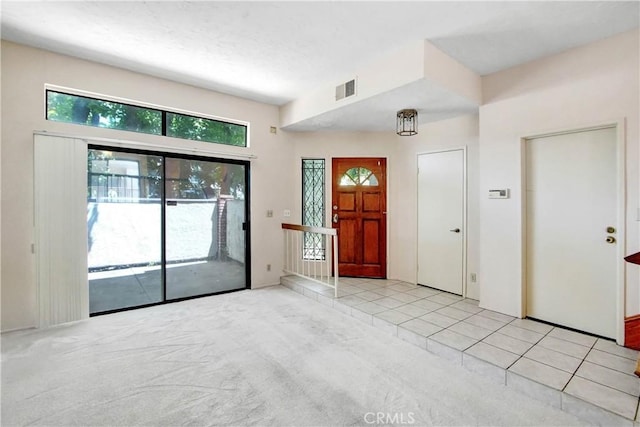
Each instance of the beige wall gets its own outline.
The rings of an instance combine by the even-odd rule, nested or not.
[[[189,150],[203,145],[183,140],[51,122],[44,120],[44,84],[48,83],[180,109],[251,122],[251,148],[214,146],[219,152],[256,154],[251,170],[252,282],[254,287],[278,283],[282,261],[282,233],[280,227],[285,209],[291,209],[294,222],[300,219],[300,158],[319,157],[327,159],[329,177],[331,156],[379,156],[388,158],[388,277],[412,282],[416,281],[417,154],[447,148],[468,147],[468,273],[477,272],[480,286],[469,283],[468,296],[481,298],[481,306],[514,315],[522,315],[521,161],[520,138],[552,130],[571,129],[626,118],[627,212],[626,234],[628,251],[640,250],[639,120],[638,94],[639,58],[638,30],[482,78],[484,103],[479,116],[467,116],[421,126],[419,136],[401,138],[392,133],[342,132],[286,133],[271,134],[268,127],[279,124],[279,108],[2,41],[2,140],[1,145],[2,239],[1,252],[2,330],[35,326],[36,292],[31,245],[33,241],[33,130],[44,130],[74,135],[124,139],[164,145],[168,150]],[[640,312],[640,271],[630,266],[627,270],[626,315]],[[486,196],[488,188],[511,188],[512,199],[491,202]],[[274,210],[274,218],[266,218],[266,210]],[[266,272],[267,263],[274,267]]]
[[[281,191],[294,178],[291,168],[276,167],[272,165],[293,163],[291,145],[286,135],[269,133],[269,126],[277,126],[279,119],[278,108],[90,62],[2,41],[2,162],[1,166],[2,178],[2,267],[1,271],[2,331],[30,327],[36,325],[36,290],[34,257],[30,250],[34,239],[33,220],[33,130],[43,130],[73,135],[133,140],[162,145],[172,150],[182,151],[202,147],[230,153],[242,153],[257,155],[251,166],[252,284],[256,287],[279,283],[280,269],[266,270],[266,264],[281,265],[282,239],[279,218],[266,218],[267,209],[280,212],[291,207],[292,200],[291,191]],[[250,148],[229,147],[155,136],[45,121],[44,83],[62,86],[180,109],[250,122]]]
[[[626,155],[627,219],[626,223],[627,253],[640,250],[638,213],[640,192],[639,173],[639,32],[635,30],[598,42],[484,77],[483,82],[483,105],[480,109],[480,258],[481,306],[516,316],[522,315],[523,255],[521,229],[523,220],[521,179],[522,175],[520,142],[521,138],[551,131],[577,129],[626,118]],[[640,272],[636,266],[628,266],[626,276],[626,316],[640,312]],[[489,188],[511,188],[511,198],[507,200],[489,200],[486,195]]]
[[[468,224],[468,272],[475,272],[477,267],[477,231],[478,222],[477,207],[478,119],[476,114],[437,122],[420,126],[418,135],[411,137],[400,137],[391,132],[342,132],[290,133],[295,142],[295,162],[292,166],[296,172],[295,183],[295,199],[292,217],[295,221],[300,221],[301,191],[300,167],[302,158],[322,158],[326,159],[327,195],[326,206],[331,206],[331,157],[387,157],[388,193],[388,230],[388,278],[415,283],[417,274],[417,154],[449,148],[468,147],[468,179],[469,183]],[[468,283],[468,297],[478,298],[477,284]],[[329,224],[330,213],[327,209],[326,223]]]

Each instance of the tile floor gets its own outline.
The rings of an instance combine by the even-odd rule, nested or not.
[[[391,280],[340,278],[338,298],[334,298],[334,289],[296,276],[286,276],[281,279],[281,284],[310,298],[361,320],[422,348],[461,365],[490,379],[597,424],[640,426],[640,419],[637,415],[640,392],[640,379],[634,375],[638,352],[617,345],[611,341],[526,319],[520,319],[480,308],[477,301],[429,288]]]

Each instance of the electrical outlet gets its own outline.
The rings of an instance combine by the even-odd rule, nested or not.
[[[266,269],[268,270],[266,271],[271,271],[271,264],[267,264]]]
[[[267,210],[266,215],[269,218],[273,217],[273,210]]]
[[[283,213],[283,216],[286,217],[290,217],[291,215],[291,211],[289,209],[285,209]]]
[[[473,283],[477,282],[477,275],[476,273],[472,273],[470,274],[471,282]]]
[[[277,128],[275,126],[271,126],[270,129],[270,133],[275,134],[277,133]]]

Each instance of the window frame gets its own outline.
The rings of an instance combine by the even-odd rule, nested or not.
[[[54,122],[71,124],[106,129],[160,136],[177,139],[191,141],[245,148],[249,148],[249,135],[250,127],[248,122],[230,120],[197,113],[176,110],[144,103],[133,103],[129,101],[106,96],[102,96],[80,92],[76,92],[72,90],[46,85],[45,90],[44,102],[45,110],[44,112],[45,120]],[[127,107],[132,107],[155,112],[160,112],[161,116],[160,133],[108,127],[70,121],[57,120],[49,118],[49,93],[58,94],[101,102],[116,104]],[[210,122],[215,122],[227,125],[242,127],[245,129],[244,136],[244,141],[242,145],[233,144],[222,141],[216,141],[203,139],[185,138],[168,135],[168,128],[169,124],[167,118],[168,114],[203,120]]]
[[[322,227],[326,227],[326,170],[326,159],[322,158],[301,158],[301,224]],[[321,162],[322,166],[321,170],[322,176],[321,181],[319,185],[321,190],[321,197],[318,198],[321,200],[321,211],[317,216],[320,220],[320,224],[307,224],[306,217],[307,207],[307,200],[306,194],[312,194],[316,191],[307,191],[305,176],[305,170],[310,169],[305,167],[305,162]],[[304,233],[302,253],[302,259],[308,261],[325,261],[327,257],[326,239],[320,238],[318,242],[314,236],[313,239],[320,245],[312,248],[307,248],[307,239],[313,236],[315,235],[311,233]],[[314,253],[319,255],[314,256],[307,254],[307,249],[311,249]]]

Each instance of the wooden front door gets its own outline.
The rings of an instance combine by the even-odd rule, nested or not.
[[[340,276],[386,278],[386,158],[334,158],[332,162],[332,226],[338,230],[338,267]]]

